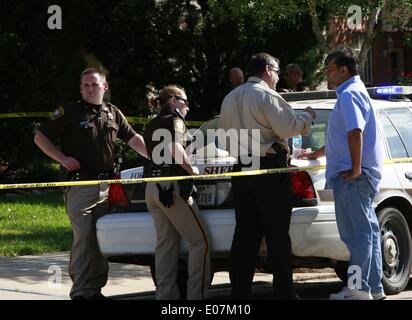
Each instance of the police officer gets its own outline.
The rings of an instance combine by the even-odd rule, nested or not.
[[[34,140],[37,145],[46,155],[59,162],[67,174],[66,178],[70,180],[87,180],[108,179],[112,178],[114,162],[114,144],[118,137],[143,156],[147,156],[143,138],[134,131],[118,108],[111,104],[103,101],[103,95],[108,89],[105,73],[95,68],[88,68],[82,72],[80,79],[80,91],[82,99],[76,102],[60,106],[51,116],[49,121],[40,126],[36,132]],[[65,202],[66,210],[73,229],[73,240],[70,258],[69,273],[73,282],[69,296],[74,300],[100,300],[105,298],[101,293],[101,288],[106,285],[108,274],[108,265],[107,260],[101,253],[97,244],[95,224],[98,217],[105,213],[108,209],[108,184],[96,185],[76,186],[65,188]],[[52,142],[60,137],[61,150]]]
[[[170,300],[179,299],[180,296],[176,280],[178,267],[178,259],[181,237],[189,242],[188,254],[188,268],[187,299],[192,300],[205,299],[210,281],[210,247],[207,231],[204,223],[200,217],[198,208],[191,195],[193,188],[193,183],[189,179],[185,182],[170,182],[148,183],[146,187],[146,204],[153,217],[157,235],[157,241],[155,254],[156,299],[161,300]],[[189,138],[184,118],[189,110],[187,97],[183,88],[176,85],[170,85],[161,90],[158,97],[150,99],[149,103],[152,107],[160,109],[160,113],[148,124],[144,134],[144,138],[151,164],[145,168],[145,176],[162,176],[195,175],[199,174],[198,168],[191,165],[190,161],[185,151]]]
[[[273,283],[276,299],[292,299],[296,298],[293,286],[291,244],[289,236],[289,229],[292,205],[291,194],[291,182],[288,174],[273,174],[232,178],[232,187],[234,194],[235,204],[236,226],[231,249],[231,260],[229,273],[232,287],[231,296],[236,299],[249,299],[257,255],[263,236],[266,238],[269,261],[273,271]],[[308,106],[300,115],[296,114],[288,103],[275,91],[279,76],[279,60],[266,53],[260,53],[252,57],[249,64],[249,72],[251,76],[245,84],[238,87],[227,95],[222,104],[219,126],[226,130],[247,130],[248,136],[243,141],[241,133],[237,142],[239,150],[239,163],[236,170],[243,170],[243,166],[255,166],[254,161],[263,169],[288,166],[289,151],[287,139],[293,135],[306,134],[316,113]],[[255,137],[251,129],[259,129],[259,136]],[[249,143],[252,139],[259,142],[255,151],[254,143]],[[241,159],[251,159],[252,163],[243,163]]]

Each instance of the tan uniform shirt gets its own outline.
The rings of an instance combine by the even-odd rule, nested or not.
[[[299,115],[295,113],[291,106],[275,91],[269,88],[268,84],[263,80],[257,77],[251,77],[245,84],[238,87],[229,93],[223,100],[219,122],[219,127],[225,130],[234,129],[260,129],[260,148],[256,151],[252,149],[252,131],[248,130],[247,146],[245,141],[239,140],[240,154],[243,154],[241,150],[248,150],[248,153],[257,156],[263,156],[269,153],[276,153],[271,150],[271,146],[275,141],[281,144],[289,151],[287,140],[289,137],[297,135],[307,135],[309,131],[311,122],[314,118],[307,112],[303,112]]]

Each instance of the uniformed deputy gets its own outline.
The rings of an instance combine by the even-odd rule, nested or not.
[[[295,299],[295,295],[293,286],[291,244],[289,236],[289,230],[292,206],[291,195],[291,182],[288,174],[273,174],[232,178],[232,189],[234,193],[236,221],[236,226],[231,249],[230,277],[232,288],[232,297],[236,299],[249,299],[257,255],[263,236],[266,238],[269,261],[273,271],[273,284],[276,298],[283,299]],[[289,150],[287,140],[291,136],[308,133],[311,122],[317,114],[309,106],[300,115],[296,114],[288,103],[275,91],[279,76],[279,60],[265,53],[261,53],[252,57],[249,66],[249,72],[251,76],[245,84],[236,88],[226,96],[222,104],[219,126],[225,130],[234,129],[248,129],[249,139],[238,140],[238,148],[248,153],[245,158],[256,157],[262,169],[288,166]],[[251,142],[252,129],[259,129],[260,143],[257,150],[253,150]],[[249,164],[239,162],[238,169]],[[240,160],[244,155],[240,154]]]
[[[207,230],[199,215],[199,210],[191,195],[193,185],[189,179],[185,183],[172,182],[148,183],[146,189],[146,201],[148,209],[153,216],[157,235],[157,241],[155,255],[156,299],[161,300],[168,300],[179,299],[180,295],[176,280],[178,267],[178,257],[180,249],[181,237],[188,241],[188,270],[187,299],[194,300],[205,299],[210,281],[210,249]],[[158,97],[150,99],[149,103],[153,107],[160,108],[160,114],[148,124],[144,134],[144,138],[151,164],[145,168],[145,176],[159,176],[194,175],[200,174],[197,167],[192,166],[185,152],[188,136],[184,118],[189,110],[187,97],[184,89],[176,85],[170,85],[161,90]],[[160,135],[165,138],[159,141]]]
[[[62,167],[67,173],[66,178],[70,180],[86,180],[109,179],[113,176],[114,156],[114,144],[118,137],[143,156],[147,156],[143,138],[134,131],[118,108],[109,103],[103,102],[103,96],[108,87],[105,74],[98,69],[90,68],[82,72],[80,80],[80,89],[82,100],[60,106],[51,116],[49,121],[40,126],[36,132],[34,141],[44,153],[60,163]],[[70,294],[71,299],[106,299],[101,293],[101,288],[107,283],[108,269],[108,264],[98,248],[95,226],[96,219],[107,211],[108,185],[76,186],[65,188],[65,200],[66,210],[73,229],[73,240],[70,258],[69,273],[73,282]],[[61,150],[52,142],[60,137]]]

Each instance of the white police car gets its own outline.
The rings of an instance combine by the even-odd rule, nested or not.
[[[290,230],[295,267],[309,267],[314,268],[333,267],[340,278],[345,279],[349,253],[339,236],[335,217],[332,190],[324,190],[325,182],[325,170],[315,170],[290,173],[292,180],[294,202]],[[408,284],[412,258],[411,230],[412,226],[412,164],[408,163],[384,164],[383,175],[380,192],[374,202],[380,225],[383,257],[383,284],[386,294],[395,294],[401,292]],[[136,184],[111,185],[110,194],[110,202],[114,212],[100,218],[97,222],[97,236],[101,252],[113,261],[150,265],[153,275],[156,237],[151,215],[147,211],[144,201],[144,183]],[[235,224],[230,178],[222,178],[211,180],[198,180],[196,183],[199,193],[197,200],[203,217],[210,231],[212,242],[212,272],[227,270],[231,245]],[[387,159],[412,157],[412,103],[404,95],[412,94],[412,87],[387,87],[369,89],[378,113],[379,127],[385,146]],[[310,134],[303,138],[303,148],[310,148],[316,150],[324,145],[328,118],[336,100],[335,91],[317,92],[287,93],[282,95],[298,111],[310,106],[316,110],[317,116]],[[203,174],[231,172],[235,160],[222,150],[216,150],[215,145],[208,145],[206,149],[197,151],[195,163]],[[263,272],[270,272],[263,242],[256,265]],[[317,160],[291,160],[294,166],[312,166],[326,164],[325,157]],[[121,171],[121,178],[141,178],[143,167]],[[199,130],[203,132],[217,127],[218,118],[206,122]],[[184,266],[186,245],[183,241],[181,265]],[[183,282],[186,268],[182,268],[178,278]]]

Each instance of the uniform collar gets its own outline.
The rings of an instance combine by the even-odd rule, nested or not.
[[[269,85],[262,79],[258,77],[249,77],[247,82],[255,83],[259,83],[260,84],[268,89],[270,89]]]
[[[110,110],[108,106],[108,104],[107,104],[103,101],[102,105],[101,106],[101,110],[105,112],[110,112]]]
[[[107,104],[103,101],[101,105],[97,105],[89,103],[82,99],[80,101],[84,106],[84,107],[87,111],[91,111],[95,113],[98,113],[102,111],[109,113],[110,113],[110,110]]]
[[[275,95],[279,97],[281,97],[276,91],[269,87],[268,83],[262,79],[258,77],[250,77],[247,82],[250,83],[257,83],[261,85],[269,92],[270,92]]]

